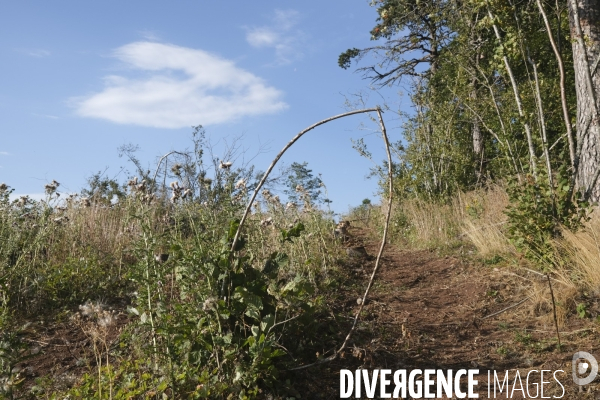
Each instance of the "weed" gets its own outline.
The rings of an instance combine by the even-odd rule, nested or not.
[[[503,261],[504,259],[502,256],[498,255],[494,255],[493,257],[485,259],[483,261],[485,265],[495,265]]]
[[[522,344],[526,346],[528,346],[534,342],[534,340],[531,335],[531,334],[524,333],[517,331],[515,334],[515,341]]]
[[[509,351],[505,346],[501,346],[496,349],[496,353],[503,357],[506,357],[508,355]]]

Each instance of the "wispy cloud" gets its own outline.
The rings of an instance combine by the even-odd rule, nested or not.
[[[43,49],[19,49],[18,51],[29,56],[39,58],[47,57],[51,55],[51,52],[47,50]]]
[[[10,155],[10,153],[5,151],[0,151],[0,155],[6,155],[4,156],[9,155]]]
[[[247,28],[246,39],[251,46],[258,48],[270,47],[275,49],[276,64],[281,65],[289,64],[293,61],[301,58],[303,54],[300,50],[305,34],[300,30],[294,29],[298,22],[300,15],[296,10],[276,10],[272,18],[272,23],[268,26],[253,27]]]
[[[151,41],[157,41],[161,40],[160,36],[155,32],[150,30],[142,30],[137,33],[143,38],[146,40]]]
[[[43,114],[39,114],[33,113],[34,116],[39,117],[51,119],[59,119],[59,117],[58,116]]]
[[[161,128],[181,128],[200,124],[207,125],[223,123],[245,116],[275,113],[288,107],[281,99],[283,94],[279,90],[266,84],[262,79],[238,67],[232,62],[202,50],[151,42],[134,42],[116,49],[113,55],[135,71],[143,71],[142,77],[134,78],[113,75],[105,77],[105,88],[102,92],[79,98],[72,98],[71,102],[80,116],[105,119],[117,123],[138,125]]]

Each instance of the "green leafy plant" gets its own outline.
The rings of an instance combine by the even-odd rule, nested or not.
[[[578,305],[577,303],[576,311],[579,317],[582,318],[582,319],[587,317],[588,315],[587,305],[584,303],[579,303]]]
[[[589,219],[590,206],[588,202],[577,200],[573,198],[568,176],[563,167],[557,175],[555,187],[549,187],[546,181],[541,180],[536,183],[531,176],[527,176],[523,183],[519,184],[515,179],[508,185],[508,191],[511,201],[506,211],[509,218],[508,231],[509,237],[515,246],[522,251],[526,256],[542,265],[552,265],[554,255],[552,240],[559,235],[560,228],[564,226],[571,230],[577,230],[585,220]]]

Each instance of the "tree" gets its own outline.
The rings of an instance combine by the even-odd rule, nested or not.
[[[111,204],[115,196],[116,196],[119,201],[123,200],[126,196],[124,188],[120,186],[116,179],[104,176],[104,172],[100,171],[87,178],[88,188],[84,188],[81,195],[92,198],[97,202],[108,205]]]
[[[448,85],[455,85],[456,80],[465,80],[457,75],[457,68],[448,63],[448,57],[453,58],[458,46],[472,45],[468,52],[460,51],[472,59],[472,63],[478,62],[480,50],[477,46],[482,34],[475,24],[477,14],[455,0],[381,0],[370,3],[377,7],[377,24],[371,32],[372,40],[384,40],[383,44],[363,49],[350,49],[340,55],[338,63],[341,68],[348,68],[354,58],[359,60],[370,52],[378,58],[378,64],[359,68],[372,81],[381,85],[390,85],[398,83],[406,77],[413,77],[411,98],[416,111],[404,128],[407,150],[403,153],[401,163],[415,172],[407,175],[422,180],[419,186],[430,196],[442,195],[457,188],[449,174],[459,171],[461,184],[473,185],[483,176],[485,137],[477,117],[456,100],[456,94],[448,92]],[[467,89],[470,102],[478,102],[477,81],[472,76]],[[466,34],[456,35],[460,28]],[[471,177],[465,179],[467,169]],[[470,148],[463,147],[468,141]]]
[[[600,90],[600,73],[596,73],[600,58],[600,0],[568,0],[569,15],[575,77],[575,87],[577,98],[577,132],[576,175],[577,187],[584,192],[584,197],[596,202],[600,201],[600,186],[598,179],[600,172],[600,125],[598,103],[598,94]]]
[[[521,175],[532,173],[535,177],[537,168],[549,177],[564,161],[560,155],[566,149],[571,150],[571,136],[563,129],[568,111],[568,102],[573,100],[574,90],[571,86],[561,91],[562,82],[572,80],[572,73],[558,79],[558,60],[568,65],[571,59],[569,54],[554,54],[548,37],[560,43],[569,41],[558,9],[553,20],[543,21],[536,3],[507,0],[485,0],[474,2],[458,0],[379,0],[372,2],[378,13],[377,25],[371,32],[373,40],[384,40],[384,44],[360,50],[351,49],[342,54],[338,60],[341,67],[348,68],[353,58],[359,59],[369,52],[380,57],[376,65],[359,68],[374,82],[393,84],[407,76],[412,77],[411,99],[415,110],[405,118],[403,150],[396,153],[406,193],[425,194],[429,197],[444,197],[457,189],[467,190],[500,176],[515,175],[521,182]],[[546,161],[540,169],[541,156]]]
[[[350,67],[353,58],[359,59],[369,53],[374,53],[382,59],[378,66],[369,66],[358,69],[364,72],[367,77],[382,85],[397,83],[403,76],[426,76],[429,72],[434,73],[439,60],[440,51],[450,38],[450,33],[446,19],[448,8],[450,2],[446,0],[378,0],[371,3],[378,6],[378,23],[371,32],[371,40],[386,39],[384,44],[363,49],[350,49],[340,55],[338,61],[340,67],[346,69]]]
[[[301,163],[293,162],[287,171],[287,178],[285,182],[286,189],[284,191],[290,201],[297,202],[301,197],[303,193],[307,193],[310,201],[314,202],[323,201],[327,202],[327,199],[323,200],[320,198],[321,192],[322,180],[318,177],[314,177],[311,170],[307,168],[308,163],[306,162]]]

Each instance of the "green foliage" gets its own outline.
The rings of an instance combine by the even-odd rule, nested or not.
[[[590,210],[589,203],[572,198],[572,193],[568,179],[559,173],[555,178],[556,184],[552,189],[546,181],[540,180],[536,183],[531,176],[526,176],[521,183],[515,180],[511,181],[508,187],[510,202],[505,213],[509,216],[508,234],[513,244],[529,258],[541,265],[551,265],[554,254],[552,240],[558,236],[562,226],[574,231],[580,227],[582,222],[587,221]]]
[[[135,329],[129,339],[140,351],[140,357],[132,363],[122,363],[115,375],[130,377],[126,379],[112,379],[116,391],[125,397],[142,393],[188,393],[194,398],[227,396],[227,394],[239,394],[240,398],[256,396],[260,386],[274,386],[278,375],[275,360],[284,354],[279,342],[285,331],[307,322],[314,309],[310,300],[313,292],[312,285],[300,274],[295,274],[291,280],[280,279],[280,272],[289,265],[289,257],[283,252],[274,252],[263,262],[245,252],[245,240],[232,252],[228,249],[239,224],[239,219],[231,219],[220,246],[213,246],[211,238],[198,238],[191,243],[169,236],[162,238],[146,227],[135,251],[140,261],[129,271],[129,278],[138,285],[138,294],[135,306],[130,311],[139,318],[139,329]],[[107,385],[90,375],[72,393],[79,396],[84,393],[97,395],[99,385]],[[170,257],[166,263],[156,263],[151,251],[163,239],[170,243]],[[305,227],[300,223],[287,231],[282,232],[284,239],[298,238]],[[166,292],[163,282],[169,279],[171,287],[177,287],[177,294]],[[149,336],[158,344],[152,345],[141,339]],[[294,315],[294,321],[283,325],[281,321]],[[135,217],[143,220],[148,217],[143,213]]]
[[[16,399],[16,392],[22,384],[25,379],[21,376],[20,369],[16,364],[26,360],[30,356],[26,344],[18,338],[19,329],[11,332],[5,331],[0,331],[0,397],[4,399]]]
[[[360,53],[360,50],[356,48],[352,48],[341,54],[340,55],[338,59],[338,65],[342,68],[347,70],[350,66],[353,58],[354,58],[358,57]]]
[[[103,173],[99,171],[87,179],[88,187],[82,190],[82,195],[93,198],[97,202],[108,205],[112,203],[116,196],[116,200],[121,201],[125,198],[126,194],[124,188],[120,186],[118,182],[114,179],[103,176]]]
[[[290,201],[296,202],[300,200],[315,202],[320,200],[321,193],[320,189],[323,183],[321,179],[313,175],[311,170],[307,168],[308,163],[306,162],[301,163],[293,162],[287,171],[287,178],[285,182],[286,189],[283,191],[288,197]]]
[[[283,230],[281,232],[282,236],[282,240],[285,241],[291,241],[293,237],[294,238],[300,237],[301,232],[305,231],[305,227],[303,223],[299,223],[288,230],[281,229]]]
[[[378,44],[364,49],[351,49],[339,56],[339,66],[348,69],[353,58],[360,59],[369,53],[377,58],[377,63],[359,68],[372,81],[381,85],[408,83],[405,77],[410,77],[410,97],[414,110],[410,113],[399,113],[405,122],[402,127],[403,139],[393,145],[394,162],[392,166],[396,199],[418,198],[444,201],[458,191],[469,191],[498,180],[525,174],[530,170],[528,145],[524,127],[527,123],[533,133],[532,144],[536,159],[542,154],[544,144],[537,133],[541,131],[543,122],[539,114],[530,61],[536,61],[547,141],[546,147],[552,145],[550,164],[553,169],[570,162],[561,156],[567,148],[556,59],[548,42],[548,35],[535,3],[474,2],[469,4],[446,1],[378,0],[370,3],[377,11],[377,19],[370,36]],[[576,104],[571,51],[564,45],[562,51],[567,83],[565,95],[569,104]],[[569,22],[565,19],[550,19],[551,29],[558,43],[569,43]],[[373,173],[380,178],[380,187],[385,188],[387,179],[385,168],[377,168]],[[370,156],[363,144],[354,146],[363,156]],[[518,89],[522,112],[518,111],[514,91]],[[504,56],[510,65],[515,80],[509,78]],[[494,25],[502,34],[501,40],[496,39]],[[575,171],[565,175],[569,180]]]

